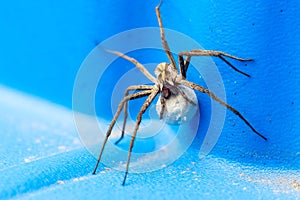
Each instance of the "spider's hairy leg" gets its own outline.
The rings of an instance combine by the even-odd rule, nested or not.
[[[141,90],[150,90],[154,87],[150,85],[138,85],[134,86],[130,86],[126,89],[124,97],[128,96],[130,91]],[[125,131],[126,124],[128,113],[128,101],[126,101],[124,107],[124,119],[122,129],[121,135],[119,139],[114,143],[117,144],[123,139]]]
[[[150,72],[140,63],[135,59],[128,56],[120,52],[106,49],[104,50],[108,52],[119,56],[126,60],[130,61],[131,63],[135,64],[135,65],[148,79],[154,83],[156,82],[156,80],[154,76],[152,76]]]
[[[157,5],[155,9],[156,11],[157,19],[159,24],[160,30],[160,35],[162,42],[163,47],[165,52],[166,52],[167,56],[169,59],[174,69],[177,70],[176,63],[173,57],[168,44],[165,38],[165,35],[163,26],[160,13],[160,7],[162,3],[162,0],[161,0],[159,4]]]
[[[218,102],[230,110],[241,119],[245,122],[246,125],[248,125],[252,131],[262,138],[262,139],[267,140],[267,138],[260,133],[247,121],[243,115],[238,112],[240,111],[238,111],[234,108],[220,99],[213,93],[207,89],[201,86],[194,83],[190,82],[186,80],[182,80],[181,83],[187,86],[191,87],[196,90],[200,92],[208,94],[208,95],[216,101]]]
[[[166,107],[165,99],[162,95],[160,98],[161,104],[160,119],[162,119],[165,111],[165,105]]]
[[[117,111],[114,116],[113,120],[112,120],[108,129],[104,140],[101,148],[97,162],[93,172],[93,174],[95,174],[101,159],[104,149],[105,146],[108,139],[115,124],[118,117],[124,106],[124,105],[127,101],[142,97],[147,96],[151,94],[151,90],[147,90],[145,91],[137,92],[137,93],[129,95],[123,98],[123,99],[120,103],[118,107]]]
[[[127,177],[129,166],[131,154],[134,143],[138,128],[139,128],[140,123],[142,119],[142,116],[143,114],[155,98],[159,92],[159,87],[157,86],[152,88],[151,93],[145,101],[140,110],[138,114],[136,123],[132,137],[130,143],[127,160],[126,167],[126,169],[122,185],[125,185],[125,182]]]
[[[188,57],[187,55],[185,60],[184,61],[183,55],[178,55],[179,64],[180,68],[180,73],[183,79],[186,79],[186,74],[188,69],[189,63],[190,65],[191,56],[188,55]]]
[[[181,57],[186,56],[214,56],[219,58],[236,71],[248,77],[250,77],[250,75],[238,69],[227,60],[223,57],[223,56],[240,61],[253,61],[253,59],[246,59],[238,57],[232,55],[221,51],[209,50],[202,50],[198,49],[200,50],[193,50],[186,52],[181,52],[178,54],[179,58],[179,62],[182,62],[183,58]],[[184,74],[186,73],[187,67],[181,64],[180,67],[183,68]],[[186,67],[186,71],[185,69]]]

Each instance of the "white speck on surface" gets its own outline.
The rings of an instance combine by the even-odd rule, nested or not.
[[[239,185],[239,182],[233,181],[232,184],[234,186]]]
[[[297,180],[293,180],[291,184],[291,187],[296,190],[300,191],[300,184]]]
[[[37,144],[41,143],[41,140],[40,139],[36,139],[35,142]]]
[[[77,182],[81,181],[86,180],[86,177],[81,177],[77,178],[73,178],[72,180],[73,182]]]
[[[73,182],[78,182],[79,180],[79,178],[75,178],[74,177]]]
[[[58,180],[57,183],[58,184],[62,185],[63,183],[64,185],[64,181],[60,180]]]
[[[31,156],[24,158],[24,162],[27,163],[28,163],[34,160],[35,158],[35,156]]]
[[[66,148],[66,146],[58,146],[58,149],[61,150],[65,150]]]

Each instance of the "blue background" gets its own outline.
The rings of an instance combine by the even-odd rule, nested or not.
[[[225,86],[228,102],[244,114],[269,140],[265,142],[252,133],[236,116],[229,112],[220,140],[209,156],[203,160],[199,160],[198,155],[201,135],[196,140],[187,153],[172,165],[162,170],[144,174],[130,174],[127,187],[120,187],[123,173],[112,170],[105,170],[97,176],[90,176],[95,160],[80,144],[72,119],[71,113],[73,84],[78,70],[82,62],[95,45],[113,35],[126,30],[139,27],[158,26],[154,9],[159,1],[81,1],[22,1],[0,2],[0,45],[0,84],[5,86],[0,88],[1,107],[0,176],[0,198],[18,197],[23,198],[35,198],[62,199],[74,197],[79,198],[99,198],[103,199],[111,197],[126,198],[202,198],[274,198],[299,198],[300,182],[300,140],[298,136],[300,128],[299,84],[300,22],[300,2],[296,0],[286,1],[240,1],[217,1],[205,0],[199,1],[165,0],[161,9],[164,26],[183,33],[195,39],[206,49],[218,49],[238,56],[255,58],[255,62],[246,65],[237,62],[233,64],[252,75],[249,79],[234,72],[219,60],[215,60],[219,67]],[[199,95],[203,110],[210,102],[205,95]],[[23,92],[13,93],[7,87]]]

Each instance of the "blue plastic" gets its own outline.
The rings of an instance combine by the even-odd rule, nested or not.
[[[18,198],[25,199],[116,199],[200,199],[295,199],[300,197],[300,140],[299,136],[300,124],[299,58],[300,48],[300,2],[296,0],[286,1],[214,1],[210,0],[196,1],[164,1],[161,10],[164,26],[190,36],[206,49],[221,50],[237,56],[254,58],[255,62],[243,63],[232,61],[236,67],[252,75],[250,79],[235,72],[220,60],[214,59],[218,66],[225,86],[227,102],[237,108],[255,127],[267,137],[267,142],[258,137],[237,117],[228,111],[221,137],[212,152],[204,159],[200,160],[198,154],[210,115],[209,111],[210,103],[209,98],[203,94],[198,95],[202,119],[196,140],[185,154],[170,166],[156,172],[137,174],[129,174],[126,186],[121,186],[123,172],[107,169],[101,164],[97,176],[91,175],[96,159],[81,145],[72,116],[72,92],[76,74],[82,62],[95,45],[116,34],[129,29],[144,27],[158,27],[154,9],[158,1],[85,1],[40,1],[19,1],[3,2],[0,7],[1,44],[0,53],[0,83],[5,86],[0,86],[0,161],[0,199]],[[138,52],[136,59],[166,61],[167,57],[163,53],[156,58],[146,53]],[[191,49],[188,45],[185,50]]]

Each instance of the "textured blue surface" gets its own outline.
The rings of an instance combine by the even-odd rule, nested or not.
[[[164,1],[161,11],[165,27],[184,33],[199,42],[204,48],[221,50],[238,56],[255,58],[255,62],[246,65],[237,62],[233,64],[252,75],[249,79],[234,72],[223,63],[215,59],[219,67],[225,86],[228,102],[237,108],[269,139],[266,143],[252,133],[236,116],[228,112],[222,135],[214,149],[207,158],[199,161],[198,154],[203,128],[199,130],[199,135],[189,150],[171,166],[151,173],[129,175],[126,188],[120,185],[124,173],[113,170],[107,170],[101,165],[97,176],[91,175],[95,160],[81,144],[72,120],[71,110],[73,82],[82,61],[96,44],[119,32],[138,27],[158,26],[154,10],[158,2],[154,1],[133,3],[128,1],[76,1],[71,3],[67,1],[20,1],[2,2],[0,8],[1,45],[0,52],[0,83],[32,95],[42,97],[45,101],[17,93],[4,87],[0,87],[0,137],[0,198],[49,199],[83,198],[87,199],[126,198],[143,198],[147,199],[168,198],[204,198],[211,199],[220,198],[227,199],[256,198],[267,199],[273,198],[290,199],[300,198],[300,140],[299,136],[300,124],[299,58],[300,48],[300,4],[298,0],[286,1],[213,1],[209,0],[197,1]],[[209,116],[209,112],[204,108],[209,107],[209,99],[204,95],[199,95],[200,101],[201,116]],[[149,55],[143,54],[143,59],[154,59]],[[48,102],[59,103],[66,109]]]

